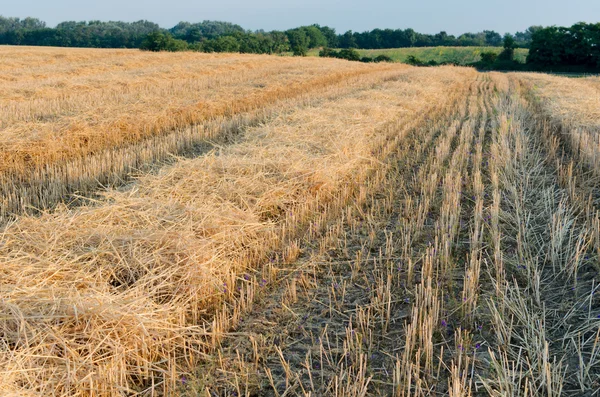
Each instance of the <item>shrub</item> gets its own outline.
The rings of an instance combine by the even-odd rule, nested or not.
[[[341,49],[338,55],[339,58],[348,60],[353,61],[360,61],[361,57],[357,50],[353,49]]]
[[[326,57],[337,58],[339,57],[339,53],[331,48],[325,47],[326,48],[322,48],[319,52],[319,56],[322,57]]]
[[[406,60],[405,62],[408,64],[415,66],[424,66],[425,64],[423,61],[413,55],[409,55]]]
[[[491,65],[495,63],[498,57],[498,53],[497,55],[496,53],[491,51],[486,51],[488,52],[481,52],[480,57],[481,55],[481,62],[485,64]]]
[[[374,58],[373,61],[378,63],[379,62],[393,62],[393,59],[387,55],[381,54]]]

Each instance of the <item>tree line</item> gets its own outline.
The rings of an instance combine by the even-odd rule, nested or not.
[[[290,52],[298,56],[305,56],[310,49],[321,48],[321,56],[334,57],[357,61],[369,62],[390,61],[384,57],[375,58],[361,57],[356,49],[371,49],[443,46],[504,46],[502,53],[483,53],[481,61],[472,65],[482,69],[527,70],[569,70],[600,71],[600,24],[578,23],[570,27],[550,27],[532,26],[522,32],[501,36],[498,32],[487,30],[477,33],[466,33],[458,36],[450,35],[443,31],[436,34],[423,34],[410,29],[375,29],[361,33],[349,31],[339,35],[333,28],[318,25],[304,26],[284,31],[249,31],[236,24],[217,21],[205,21],[198,23],[181,22],[169,29],[162,29],[157,24],[144,20],[133,22],[110,21],[62,22],[53,28],[47,27],[46,23],[36,18],[8,18],[0,16],[0,44],[19,45],[105,48],[138,48],[151,51],[177,51],[230,52],[272,54]],[[517,63],[512,57],[515,48],[530,48],[526,64]],[[433,65],[434,63],[413,58],[408,61],[418,66]]]
[[[600,73],[600,23],[593,24],[577,23],[570,27],[558,27],[554,26],[538,29],[532,35],[528,56],[525,63],[515,61],[515,49],[519,47],[513,35],[506,34],[503,39],[503,48],[501,52],[485,51],[481,52],[480,61],[468,64],[463,66],[472,66],[482,70],[527,71],[562,72],[589,73]],[[415,66],[440,66],[434,61],[426,61],[410,56],[406,62]]]
[[[7,18],[0,16],[0,44],[42,46],[77,47],[102,48],[138,48],[147,35],[161,29],[157,24],[143,20],[131,23],[116,21],[104,22],[100,21],[78,22],[73,21],[60,23],[54,28],[47,27],[45,22],[35,18]]]
[[[155,38],[169,40],[176,47],[181,47],[183,42],[190,46],[211,51],[229,50],[238,48],[244,52],[254,51],[264,53],[291,51],[301,53],[305,50],[319,47],[369,49],[440,46],[499,46],[502,42],[502,36],[494,31],[485,31],[477,33],[466,33],[456,37],[445,32],[434,34],[425,34],[416,32],[412,29],[376,29],[362,33],[349,31],[339,35],[333,28],[317,25],[305,26],[284,31],[248,31],[235,24],[217,21],[206,21],[198,23],[181,22],[170,29],[162,29],[155,23],[143,20],[132,23],[117,21],[62,22],[54,28],[47,27],[46,23],[36,18],[9,18],[0,16],[0,44],[114,48],[138,48],[150,33],[163,33]],[[540,28],[534,26],[523,32],[517,32],[514,36],[516,44],[521,47],[529,47],[533,32]],[[234,39],[221,39],[226,36]],[[182,41],[174,43],[173,39]]]
[[[583,71],[600,71],[600,23],[593,24],[577,23],[570,27],[547,27],[536,32],[532,37],[527,63],[538,66],[544,69],[572,71],[574,66]]]
[[[528,54],[525,64],[514,61],[514,49],[517,48],[517,44],[512,36],[506,35],[503,42],[504,50],[499,54],[484,51],[481,55],[481,61],[472,65],[480,69],[495,70],[571,72],[585,72],[596,73],[600,72],[600,24],[577,23],[569,27],[560,27],[552,26],[539,29],[533,32]]]
[[[491,46],[496,47],[502,45],[503,38],[501,34],[492,30],[487,30],[477,33],[467,33],[457,36],[447,34],[445,31],[435,34],[424,34],[416,32],[412,29],[375,29],[370,31],[361,33],[357,32],[348,31],[337,37],[336,47],[345,48],[372,49],[419,47],[446,46],[458,46],[462,47],[473,46]],[[517,46],[522,48],[526,48],[530,45],[533,33],[542,28],[539,26],[533,26],[522,32],[518,32],[511,36],[513,37]]]

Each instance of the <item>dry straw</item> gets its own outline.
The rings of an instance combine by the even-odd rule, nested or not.
[[[0,218],[22,212],[30,207],[37,209],[49,208],[65,195],[76,191],[85,194],[103,184],[116,182],[133,170],[152,161],[163,160],[167,153],[179,153],[229,127],[226,122],[234,116],[242,117],[241,122],[254,122],[265,114],[259,111],[284,100],[300,99],[308,94],[368,72],[397,68],[384,65],[371,67],[343,61],[249,55],[241,56],[191,53],[173,54],[153,54],[129,50],[104,50],[36,49],[16,47],[0,48],[0,68],[3,72],[4,81],[0,90],[0,188],[2,195]]]
[[[432,73],[400,67],[397,72],[384,72],[349,80],[347,89],[332,94],[326,102],[285,113],[264,125],[248,129],[239,142],[190,160],[181,159],[156,175],[141,176],[128,190],[107,192],[99,203],[74,209],[62,208],[37,218],[23,217],[6,227],[0,240],[1,285],[2,295],[0,382],[7,389],[57,395],[113,395],[149,392],[176,394],[183,374],[191,369],[209,347],[219,343],[219,335],[239,319],[240,307],[234,304],[238,298],[250,305],[253,288],[261,288],[267,280],[254,280],[253,271],[280,253],[289,261],[299,254],[293,238],[310,229],[310,223],[328,203],[342,203],[364,181],[388,138],[388,124],[407,119],[417,111],[427,108],[437,95],[469,72],[444,67]],[[302,76],[301,65],[292,62],[288,73]],[[295,61],[320,66],[316,61]]]

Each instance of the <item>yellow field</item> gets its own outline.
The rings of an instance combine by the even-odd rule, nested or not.
[[[600,247],[600,207],[596,160],[598,123],[596,80],[572,80],[535,74],[481,74],[463,67],[415,68],[402,65],[374,65],[324,59],[258,56],[4,47],[1,62],[2,200],[4,221],[0,238],[0,390],[11,396],[309,396],[425,396],[435,394],[458,396],[531,396],[590,395],[600,387],[600,301],[597,295]],[[47,208],[42,214],[27,207]]]
[[[102,50],[4,47],[0,49],[2,80],[0,91],[0,171],[2,175],[0,185],[4,193],[0,217],[13,212],[19,212],[29,206],[40,209],[49,208],[65,194],[76,191],[82,193],[119,179],[130,170],[152,161],[163,159],[166,152],[183,150],[199,140],[218,135],[224,125],[203,126],[206,131],[188,131],[191,125],[245,114],[246,118],[259,117],[250,113],[258,111],[263,116],[267,106],[284,99],[301,100],[306,93],[325,88],[346,78],[360,75],[370,69],[356,63],[259,56],[210,55],[197,53],[163,54],[150,54],[134,50]]]

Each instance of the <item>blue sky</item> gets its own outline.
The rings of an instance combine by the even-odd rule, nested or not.
[[[251,1],[231,0],[102,0],[98,1],[80,0],[5,0],[0,8],[0,14],[4,16],[21,17],[32,16],[44,20],[51,26],[65,20],[116,20],[131,21],[146,19],[168,28],[180,21],[198,22],[207,19],[234,22],[247,29],[283,30],[302,25],[317,23],[330,26],[342,33],[347,30],[362,31],[377,28],[411,28],[424,33],[434,33],[444,30],[451,34],[480,31],[486,29],[496,30],[501,33],[520,31],[532,25],[558,25],[569,26],[576,22],[600,22],[600,0],[456,0],[413,0],[409,1],[393,0],[255,0]]]

